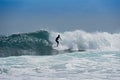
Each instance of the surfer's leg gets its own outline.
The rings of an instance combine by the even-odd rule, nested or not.
[[[57,48],[59,44],[59,41],[55,41],[57,42]]]

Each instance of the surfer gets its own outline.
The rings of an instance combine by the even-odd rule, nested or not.
[[[59,39],[61,39],[62,40],[60,36],[61,35],[58,35],[55,40],[57,44],[57,48],[59,44]]]

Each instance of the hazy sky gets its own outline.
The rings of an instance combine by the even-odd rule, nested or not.
[[[120,0],[0,0],[0,34],[10,34],[20,32],[26,32],[37,31],[41,29],[45,29],[49,30],[62,32],[65,31],[80,29],[91,32],[98,31],[116,32],[120,32]]]

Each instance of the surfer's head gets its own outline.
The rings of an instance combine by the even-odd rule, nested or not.
[[[57,36],[60,37],[60,35]]]

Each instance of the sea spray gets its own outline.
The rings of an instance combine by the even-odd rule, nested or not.
[[[113,51],[120,50],[120,33],[111,34],[107,32],[99,32],[89,33],[81,30],[77,30],[75,31],[67,31],[63,33],[51,32],[50,38],[50,42],[51,40],[53,44],[55,44],[55,40],[54,42],[55,37],[59,34],[61,35],[62,41],[60,41],[60,45],[63,47],[65,47],[65,49],[81,50],[96,50],[109,51]]]
[[[97,32],[91,33],[80,30],[70,31],[68,31],[61,33],[56,32],[52,31],[51,32],[49,31],[40,30],[40,31],[28,33],[13,34],[9,36],[1,36],[0,39],[0,57],[11,56],[29,55],[50,55],[64,53],[62,52],[67,50],[74,51],[81,51],[81,50],[85,51],[94,50],[99,51],[97,50],[104,51],[119,51],[120,49],[120,33],[117,33],[111,34],[107,32]],[[56,45],[55,38],[56,38],[58,34],[60,34],[62,39],[62,40],[58,41],[60,42],[60,44],[57,48]]]

